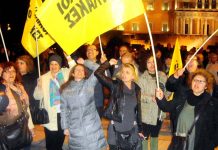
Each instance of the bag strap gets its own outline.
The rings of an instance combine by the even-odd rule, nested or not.
[[[44,98],[42,98],[42,100],[40,102],[40,108],[44,108]]]
[[[192,132],[194,127],[196,124],[196,123],[198,120],[201,114],[202,114],[206,107],[210,99],[207,99],[203,105],[199,112],[195,117],[193,122],[190,128],[187,133],[187,139],[188,139]]]

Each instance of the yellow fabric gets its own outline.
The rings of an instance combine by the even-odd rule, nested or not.
[[[38,50],[39,54],[41,53],[51,46],[55,43],[54,41],[43,27],[40,22],[39,19],[36,18],[35,14],[39,7],[40,5],[41,7],[42,1],[40,0],[30,0],[30,6],[28,12],[26,21],[23,33],[21,42],[24,48],[34,57],[38,56],[37,55],[36,51],[37,45],[36,45],[38,42]],[[37,43],[36,41],[37,38]]]
[[[144,12],[144,8],[142,0],[70,0],[66,1],[62,0],[46,0],[39,9],[36,14],[45,28],[49,33],[68,55],[74,52],[80,46],[84,44],[89,41],[91,41],[103,33],[133,18],[138,16]]]
[[[175,73],[175,71],[182,68],[183,67],[181,55],[180,49],[180,45],[177,37],[176,42],[176,44],[175,45],[173,54],[170,68],[169,72],[169,76],[170,76]],[[173,96],[174,93],[173,93],[169,96],[168,100],[172,100]]]
[[[174,74],[177,69],[181,69],[183,67],[181,55],[180,50],[180,46],[178,41],[178,37],[176,40],[176,42],[173,54],[170,68],[169,72],[169,76],[173,74]]]

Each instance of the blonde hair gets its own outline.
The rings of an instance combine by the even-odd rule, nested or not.
[[[138,71],[137,67],[133,64],[129,63],[125,63],[124,65],[123,63],[120,69],[116,75],[120,80],[121,72],[123,69],[123,68],[127,68],[131,69],[131,70],[133,73],[134,77],[134,81],[137,81],[138,79]]]

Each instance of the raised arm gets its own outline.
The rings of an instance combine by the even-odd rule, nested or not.
[[[178,70],[172,75],[167,79],[166,85],[166,89],[171,92],[173,92],[177,91],[178,87],[180,86],[177,86],[181,84],[182,76],[185,70],[184,69],[180,69]]]
[[[116,64],[117,61],[115,59],[111,59],[110,62],[106,61],[100,65],[98,69],[94,72],[94,74],[97,78],[99,81],[100,82],[105,86],[106,86],[112,90],[113,88],[113,80],[109,77],[106,76],[105,73],[106,70],[109,69],[110,66]]]

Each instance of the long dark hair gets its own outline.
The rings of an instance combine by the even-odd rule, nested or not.
[[[76,65],[71,69],[69,73],[69,77],[67,81],[68,82],[66,82],[62,85],[60,89],[60,93],[62,93],[65,88],[69,86],[67,85],[69,85],[71,81],[75,80],[73,75],[72,75],[74,72],[77,66],[82,66],[84,68],[85,78],[86,80],[88,77],[88,71],[86,67],[82,64],[78,64]]]

